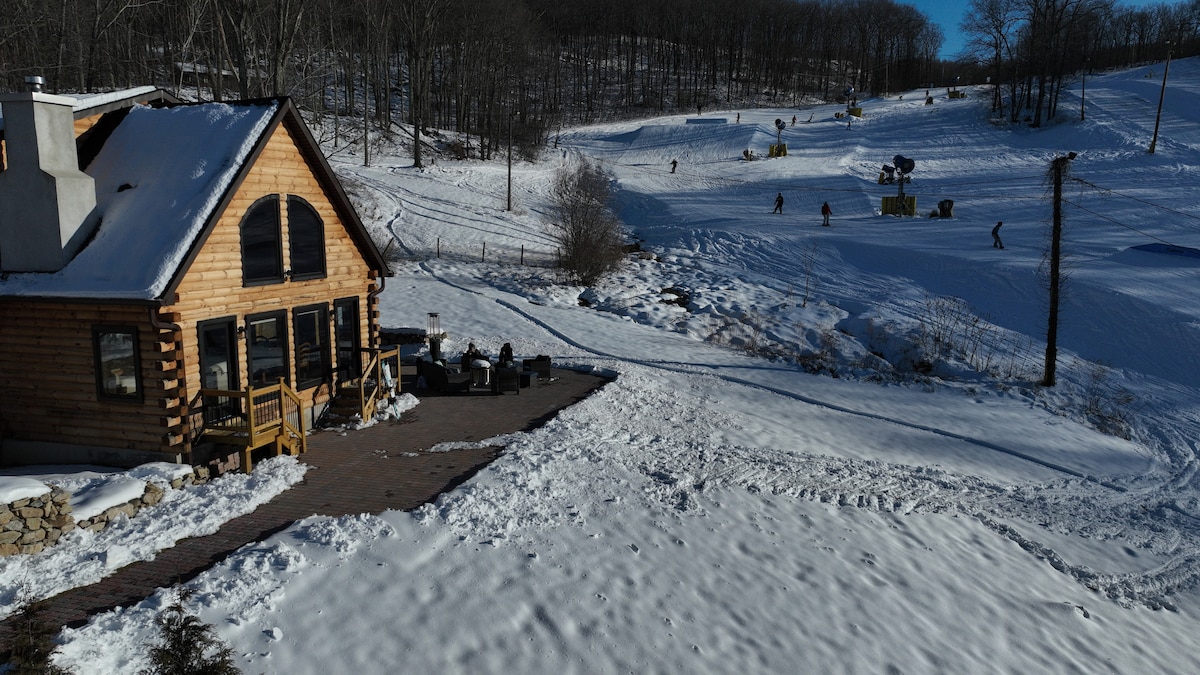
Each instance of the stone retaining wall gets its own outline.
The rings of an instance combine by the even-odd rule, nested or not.
[[[22,499],[0,508],[0,555],[33,554],[41,552],[46,546],[55,543],[61,535],[75,527],[74,519],[71,515],[70,494],[55,487],[51,492],[36,498]]]
[[[0,506],[0,556],[23,554],[35,554],[56,543],[62,535],[76,528],[98,532],[121,513],[132,518],[144,508],[158,504],[164,495],[164,489],[152,483],[147,483],[143,495],[124,504],[114,506],[90,518],[77,521],[72,514],[71,494],[54,486],[48,494],[37,497],[19,500],[10,504]],[[206,468],[198,467],[191,474],[171,480],[170,489],[181,489],[185,486],[207,482],[210,474]]]

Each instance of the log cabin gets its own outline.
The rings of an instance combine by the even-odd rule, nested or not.
[[[0,214],[0,464],[85,463],[127,467],[155,460],[250,470],[253,452],[303,452],[305,434],[335,400],[346,396],[366,416],[391,381],[378,346],[377,298],[389,269],[294,105],[287,97],[225,103],[183,103],[145,92],[106,98],[100,106],[81,105],[78,99],[42,93],[36,77],[26,92],[0,94]]]

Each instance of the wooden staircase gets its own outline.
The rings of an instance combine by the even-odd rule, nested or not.
[[[189,407],[192,419],[193,445],[203,442],[238,447],[242,471],[252,472],[252,453],[260,448],[271,447],[276,457],[284,453],[294,455],[306,452],[306,439],[303,422],[304,409],[299,395],[281,380],[278,384],[261,387],[247,387],[242,391],[210,389],[202,389]]]
[[[358,378],[338,383],[334,398],[326,409],[326,416],[330,421],[347,420],[367,421],[374,417],[382,400],[392,397],[400,392],[400,368],[398,347],[388,350],[364,349],[371,357]]]

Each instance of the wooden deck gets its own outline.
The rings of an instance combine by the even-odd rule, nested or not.
[[[311,466],[303,481],[253,512],[230,521],[212,535],[186,539],[147,562],[133,563],[98,583],[59,594],[47,603],[47,619],[63,626],[82,626],[94,614],[139,602],[159,588],[188,581],[245,544],[261,540],[312,514],[333,516],[416,508],[467,480],[503,452],[499,447],[448,452],[427,452],[441,442],[478,440],[539,427],[564,408],[581,400],[607,382],[603,378],[555,368],[554,380],[500,396],[479,389],[467,394],[439,396],[431,392],[415,391],[422,403],[395,421],[345,433],[322,431],[308,437],[308,452],[298,459]],[[402,388],[412,392],[411,373],[402,373]],[[11,619],[0,624],[0,641],[8,636]],[[138,517],[154,517],[151,509]]]

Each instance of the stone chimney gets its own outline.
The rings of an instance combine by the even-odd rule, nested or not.
[[[0,272],[53,272],[62,269],[78,251],[90,235],[95,216],[96,196],[93,179],[79,170],[74,130],[73,99],[41,93],[42,77],[26,77],[29,92],[0,94],[8,165],[0,173]]]

